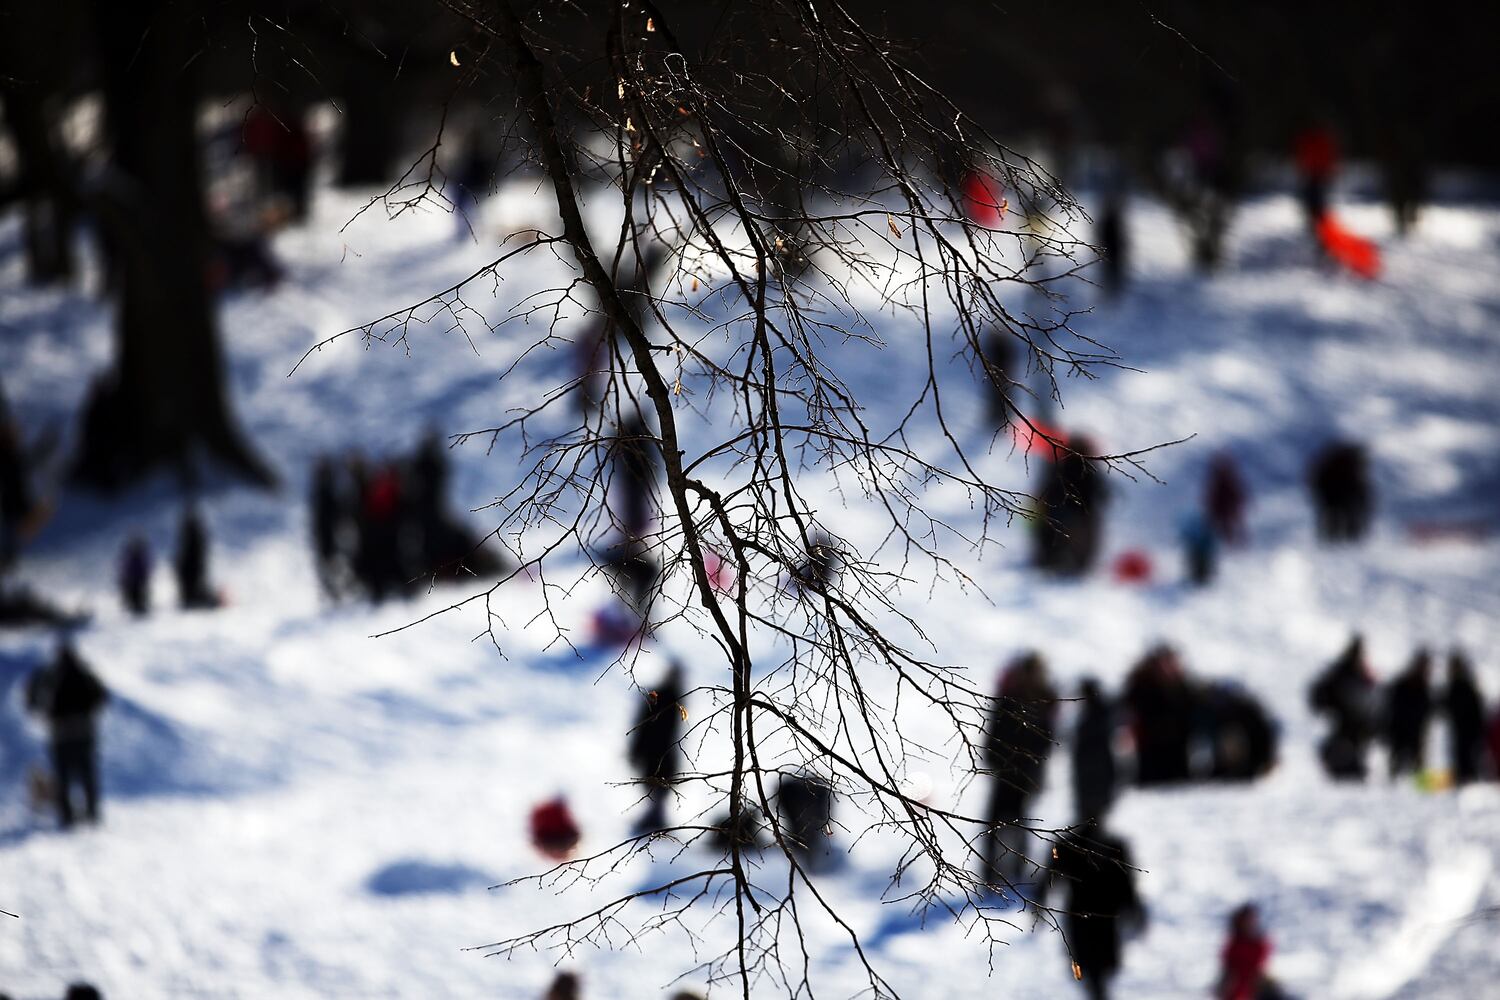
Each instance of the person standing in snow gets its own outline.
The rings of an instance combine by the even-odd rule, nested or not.
[[[666,801],[670,788],[682,771],[681,742],[685,711],[683,704],[685,697],[683,671],[679,663],[673,662],[667,674],[654,690],[647,693],[630,735],[629,759],[647,790],[648,810],[636,827],[640,833],[656,832],[666,827]]]
[[[341,486],[334,461],[326,455],[318,459],[313,472],[310,505],[314,553],[319,581],[326,596],[335,601],[340,595],[349,563],[346,541],[351,514],[345,491]]]
[[[1337,442],[1328,446],[1314,460],[1309,471],[1309,485],[1313,495],[1320,538],[1331,543],[1360,541],[1368,530],[1373,506],[1373,494],[1366,452],[1362,446],[1351,442]]]
[[[1425,649],[1416,652],[1407,668],[1389,684],[1385,706],[1386,734],[1390,750],[1389,771],[1392,778],[1404,774],[1421,772],[1425,763],[1425,744],[1433,707],[1433,701],[1430,688],[1431,654]]]
[[[1265,991],[1270,986],[1266,971],[1272,949],[1271,943],[1261,926],[1258,909],[1250,902],[1236,908],[1231,915],[1229,923],[1229,936],[1221,953],[1221,973],[1215,989],[1216,1000],[1261,1000],[1269,995]]]
[[[1048,465],[1039,496],[1039,510],[1035,522],[1035,565],[1063,576],[1081,576],[1092,567],[1102,543],[1102,514],[1108,501],[1108,488],[1099,464],[1089,457],[1095,450],[1094,442],[1079,434],[1070,442],[1067,452]]]
[[[193,505],[189,504],[184,510],[179,527],[174,567],[178,587],[180,606],[185,609],[200,609],[217,607],[220,601],[208,582],[208,536],[203,520]]]
[[[1323,124],[1311,124],[1298,133],[1293,142],[1293,156],[1300,182],[1300,195],[1309,230],[1314,230],[1328,212],[1329,192],[1338,163],[1339,150],[1332,130]]]
[[[581,994],[581,986],[579,976],[573,972],[565,971],[557,974],[542,1000],[580,1000]]]
[[[26,702],[28,709],[46,720],[49,731],[55,803],[61,828],[70,828],[74,822],[73,789],[77,787],[83,792],[86,818],[92,823],[99,820],[99,794],[95,726],[96,715],[108,700],[108,693],[103,684],[78,655],[70,639],[65,636],[52,663],[32,674],[27,683]]]
[[[1456,649],[1449,655],[1447,681],[1442,703],[1447,718],[1452,772],[1455,785],[1468,783],[1480,778],[1484,739],[1484,700],[1467,657]]]
[[[1096,679],[1088,678],[1083,681],[1080,692],[1081,702],[1080,711],[1073,731],[1072,754],[1072,775],[1076,819],[1080,822],[1102,825],[1114,800],[1117,780],[1117,769],[1113,747],[1116,722],[1114,707]]]
[[[1231,452],[1221,450],[1211,460],[1205,485],[1203,503],[1206,519],[1219,539],[1227,545],[1236,546],[1245,541],[1244,517],[1248,499],[1248,491]]]
[[[142,534],[134,533],[127,541],[121,555],[118,580],[122,601],[127,610],[137,617],[143,617],[150,612],[150,580],[152,568],[152,557],[148,543]]]
[[[1110,982],[1122,964],[1122,939],[1146,923],[1146,911],[1138,894],[1130,851],[1123,840],[1100,829],[1086,834],[1072,832],[1055,845],[1049,879],[1042,884],[1044,898],[1053,882],[1062,882],[1068,891],[1063,923],[1067,948],[1075,966],[1075,973],[1091,1000],[1107,1000]]]
[[[1375,732],[1374,705],[1376,684],[1365,659],[1362,637],[1356,634],[1345,649],[1314,683],[1308,695],[1313,710],[1331,716],[1332,729],[1320,745],[1319,755],[1329,776],[1337,780],[1364,780],[1367,775],[1367,752]]]
[[[1136,781],[1142,787],[1186,781],[1190,778],[1190,744],[1193,726],[1194,696],[1176,652],[1169,646],[1159,645],[1149,651],[1132,669],[1126,680],[1123,700],[1129,711],[1137,758]]]
[[[1044,659],[1037,652],[1028,652],[1017,659],[1003,672],[997,696],[993,701],[985,733],[984,765],[992,777],[992,789],[986,816],[987,827],[983,852],[984,876],[1001,884],[1014,884],[1022,875],[1027,864],[1019,842],[1025,833],[1015,828],[1044,784],[1045,765],[1052,748],[1057,695],[1050,682]]]

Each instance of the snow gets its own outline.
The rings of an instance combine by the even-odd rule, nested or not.
[[[356,445],[375,455],[412,446],[429,424],[447,432],[487,427],[545,384],[498,379],[525,342],[520,331],[417,327],[405,343],[336,341],[288,376],[306,349],[331,334],[421,299],[481,267],[494,247],[455,240],[447,215],[367,216],[342,230],[363,199],[323,191],[311,223],[277,238],[291,277],[273,293],[231,295],[222,312],[234,400],[250,434],[286,477],[279,495],[222,490],[207,498],[215,571],[232,604],[213,614],[177,612],[159,566],[156,615],[129,620],[111,593],[115,551],[132,528],[169,553],[177,509],[167,484],[154,482],[116,503],[64,493],[53,521],[26,554],[25,578],[50,596],[96,613],[79,646],[116,693],[103,725],[105,824],[63,836],[27,812],[23,774],[43,752],[42,734],[20,709],[19,682],[51,649],[46,634],[0,633],[0,910],[0,987],[18,998],[56,997],[75,978],[95,982],[107,997],[530,997],[540,995],[560,955],[528,952],[508,961],[463,950],[583,912],[602,901],[587,885],[565,893],[489,887],[546,866],[525,841],[529,806],[563,791],[595,851],[627,832],[636,806],[622,749],[633,698],[629,674],[597,652],[578,660],[529,622],[540,600],[536,585],[513,584],[493,604],[503,656],[483,633],[487,613],[475,604],[394,633],[465,595],[449,589],[376,608],[322,603],[307,552],[306,477],[315,455]],[[1152,554],[1160,581],[1148,587],[1042,581],[1026,569],[1025,527],[1003,529],[1004,547],[970,568],[986,596],[921,582],[903,595],[946,660],[971,666],[984,685],[1010,654],[1036,645],[1066,686],[1091,673],[1114,685],[1149,643],[1170,639],[1200,675],[1238,679],[1263,698],[1282,725],[1282,765],[1255,786],[1126,792],[1115,821],[1134,849],[1152,922],[1127,950],[1119,997],[1203,997],[1212,982],[1228,910],[1254,898],[1277,944],[1272,970],[1295,995],[1356,998],[1486,996],[1500,969],[1492,915],[1500,902],[1500,785],[1429,794],[1403,783],[1332,787],[1319,772],[1305,686],[1356,628],[1364,631],[1376,669],[1391,675],[1418,645],[1467,647],[1490,697],[1500,693],[1500,543],[1490,536],[1418,542],[1407,529],[1415,521],[1496,523],[1500,483],[1500,208],[1480,203],[1434,205],[1410,240],[1397,243],[1378,205],[1340,206],[1350,227],[1381,241],[1388,268],[1377,284],[1330,273],[1311,258],[1292,197],[1267,193],[1236,216],[1228,267],[1208,280],[1188,272],[1178,225],[1160,207],[1142,204],[1132,218],[1138,281],[1121,302],[1100,301],[1082,326],[1130,366],[1064,384],[1063,426],[1091,431],[1112,451],[1191,438],[1150,456],[1151,479],[1116,482],[1105,555],[1136,547]],[[992,956],[967,928],[879,902],[895,860],[892,843],[865,839],[825,881],[891,981],[912,997],[1077,996],[1060,939],[1023,916]],[[0,226],[0,354],[6,391],[29,431],[68,419],[110,349],[107,309],[88,297],[22,289],[14,219]],[[1249,549],[1229,554],[1220,581],[1202,593],[1177,584],[1176,529],[1197,501],[1207,456],[1227,447],[1242,461],[1254,493]],[[1382,503],[1372,539],[1352,551],[1318,549],[1301,483],[1308,454],[1339,434],[1371,445]],[[687,941],[665,932],[630,948],[561,956],[595,997],[655,997],[694,961]],[[893,320],[882,349],[856,343],[835,349],[855,390],[885,399],[922,347]],[[476,509],[510,486],[515,454],[476,441],[456,453],[455,497]],[[846,937],[814,923],[812,963],[827,996],[851,995],[863,984]],[[671,651],[704,683],[723,669],[711,644],[671,627],[637,666],[648,683]],[[476,289],[468,301],[493,318],[561,270],[556,262],[524,260],[505,282]],[[984,791],[937,758],[913,763],[907,780],[938,801],[979,809]],[[549,224],[544,195],[521,183],[486,204],[484,232]],[[1059,825],[1069,819],[1065,755],[1055,755],[1038,816]],[[563,623],[581,637],[604,592],[596,580],[563,606]],[[982,465],[1001,484],[1023,489],[1035,468],[997,448]],[[839,529],[873,546],[881,521],[859,506],[838,513]],[[957,491],[934,490],[928,502],[959,521],[975,516]],[[965,442],[983,443],[984,408],[976,403],[956,417]],[[636,863],[614,885],[641,886],[658,873]],[[570,360],[561,351],[540,370],[561,376]],[[684,872],[699,855],[656,865]],[[730,932],[709,921],[709,944]]]

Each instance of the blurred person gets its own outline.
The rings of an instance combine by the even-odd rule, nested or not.
[[[815,527],[810,534],[806,560],[794,570],[793,577],[798,587],[820,593],[835,582],[840,568],[839,554],[832,537]]]
[[[1420,772],[1424,769],[1426,737],[1433,710],[1433,701],[1430,686],[1431,654],[1424,649],[1415,653],[1407,668],[1390,682],[1386,694],[1385,711],[1386,735],[1390,751],[1389,772],[1393,778],[1403,774]]]
[[[98,989],[88,983],[77,982],[68,986],[64,1000],[102,1000],[102,996]]]
[[[142,533],[136,532],[131,535],[123,548],[119,563],[118,582],[123,605],[135,616],[141,617],[149,614],[151,601],[150,586],[153,559],[149,545]]]
[[[1252,903],[1246,903],[1236,908],[1230,916],[1228,937],[1220,955],[1220,975],[1215,988],[1215,1000],[1262,1000],[1269,996],[1265,991],[1269,983],[1266,972],[1272,949],[1271,941],[1262,928],[1257,907]]]
[[[343,589],[349,562],[347,538],[352,518],[347,492],[342,486],[335,463],[329,456],[319,456],[314,468],[311,483],[310,509],[314,552],[319,583],[329,599],[337,599]]]
[[[681,742],[686,713],[683,705],[685,697],[683,668],[674,660],[665,676],[654,690],[647,693],[630,734],[628,757],[647,789],[648,809],[635,828],[641,833],[657,832],[666,826],[666,800],[672,785],[682,771]]]
[[[1012,403],[1011,398],[1012,381],[1018,381],[1017,376],[1021,370],[1015,342],[1012,336],[1001,327],[995,326],[986,331],[981,342],[982,360],[985,366],[984,389],[987,396],[991,419],[996,427],[1002,429],[1010,424]]]
[[[1189,582],[1198,587],[1204,587],[1211,583],[1216,575],[1218,556],[1218,539],[1207,521],[1196,513],[1185,518],[1180,531],[1180,539],[1182,544],[1184,573]]]
[[[1207,521],[1221,542],[1234,547],[1243,544],[1246,537],[1244,521],[1249,495],[1237,463],[1229,451],[1219,451],[1211,459],[1204,489],[1203,506]]]
[[[1066,577],[1082,575],[1092,567],[1102,543],[1102,517],[1108,498],[1108,488],[1103,474],[1089,455],[1095,450],[1093,442],[1082,434],[1073,438],[1066,453],[1047,466],[1039,494],[1039,510],[1035,522],[1034,565]]]
[[[1174,650],[1163,644],[1153,648],[1133,667],[1126,680],[1123,701],[1129,712],[1137,759],[1135,781],[1142,787],[1186,781],[1190,778],[1190,745],[1193,725],[1194,697],[1179,658]]]
[[[258,102],[246,116],[241,134],[243,151],[253,163],[263,203],[280,200],[288,217],[296,222],[306,219],[310,202],[313,159],[311,138],[301,110],[282,103],[273,108]]]
[[[612,468],[612,512],[626,537],[638,539],[648,534],[653,518],[659,513],[657,493],[661,462],[659,444],[638,415],[631,414],[622,422],[611,452]]]
[[[1367,753],[1375,732],[1375,702],[1376,684],[1365,658],[1363,639],[1356,633],[1343,651],[1315,681],[1309,692],[1310,705],[1315,712],[1328,715],[1332,723],[1331,730],[1319,746],[1319,756],[1327,773],[1334,779],[1363,781],[1368,774]]]
[[[821,868],[828,853],[825,843],[831,830],[833,801],[833,790],[827,782],[812,774],[784,775],[779,782],[777,800],[783,842],[803,866],[813,871]]]
[[[33,673],[26,684],[26,704],[29,710],[45,719],[49,732],[54,797],[60,826],[66,830],[74,824],[73,793],[76,786],[83,793],[86,819],[92,823],[98,822],[100,814],[96,740],[96,715],[108,701],[108,691],[78,654],[70,638],[64,634],[53,662]]]
[[[461,158],[456,166],[452,180],[454,189],[452,197],[456,226],[455,238],[459,241],[476,236],[475,226],[479,218],[478,212],[481,202],[489,193],[494,170],[494,158],[487,150],[483,133],[477,129],[468,138]]]
[[[1300,198],[1309,230],[1314,230],[1328,212],[1330,187],[1338,165],[1339,151],[1333,132],[1325,123],[1311,123],[1300,131],[1293,140],[1293,159],[1299,179]]]
[[[1361,445],[1351,442],[1334,442],[1318,454],[1310,466],[1309,481],[1317,514],[1318,534],[1325,541],[1334,543],[1359,540],[1367,533],[1373,506],[1373,492],[1365,449]]]
[[[581,984],[579,976],[573,972],[566,971],[558,973],[544,995],[543,1000],[578,1000],[581,996]]]
[[[204,609],[218,607],[221,601],[208,582],[208,536],[206,527],[195,506],[189,503],[184,509],[179,528],[174,563],[180,606],[185,609]]]
[[[1070,833],[1055,845],[1048,879],[1043,885],[1044,896],[1054,882],[1064,884],[1068,895],[1063,922],[1066,945],[1075,964],[1075,973],[1091,1000],[1107,1000],[1110,981],[1122,965],[1122,939],[1146,924],[1146,911],[1138,894],[1130,851],[1123,840],[1099,828],[1089,833]]]
[[[357,524],[358,544],[356,558],[357,572],[371,599],[378,604],[391,592],[403,590],[406,580],[402,563],[401,543],[402,529],[403,482],[400,470],[395,463],[385,462],[374,473],[364,474],[362,464],[356,473],[356,481],[360,486]]]
[[[1104,289],[1110,296],[1118,296],[1123,292],[1127,281],[1130,248],[1125,218],[1125,198],[1116,186],[1106,198],[1095,231],[1095,241],[1100,249]]]
[[[1076,820],[1102,825],[1114,801],[1117,781],[1117,767],[1113,749],[1116,720],[1114,707],[1097,680],[1089,677],[1082,682],[1080,690],[1081,706],[1073,731],[1072,750],[1072,775]]]
[[[983,852],[984,876],[999,885],[1013,885],[1021,878],[1027,863],[1023,850],[1026,833],[1016,825],[1026,816],[1031,803],[1044,787],[1045,766],[1052,749],[1057,694],[1050,681],[1044,657],[1033,651],[1016,658],[1002,674],[986,727],[983,764],[992,777],[991,793],[986,813],[987,827]]]
[[[1484,744],[1484,700],[1467,657],[1461,651],[1453,650],[1448,658],[1447,681],[1442,700],[1442,706],[1447,719],[1452,773],[1454,784],[1465,784],[1480,778]]]

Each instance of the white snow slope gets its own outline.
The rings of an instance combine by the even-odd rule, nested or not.
[[[109,503],[69,494],[25,558],[24,579],[50,595],[96,611],[79,645],[116,693],[102,728],[106,822],[66,836],[27,812],[23,773],[43,752],[43,734],[20,708],[19,680],[51,652],[46,633],[0,633],[0,871],[0,925],[0,989],[20,998],[57,997],[72,979],[92,980],[107,997],[537,997],[560,956],[538,953],[502,960],[463,950],[590,908],[597,895],[486,888],[543,866],[524,833],[528,807],[556,791],[569,793],[590,850],[612,843],[632,822],[623,740],[633,702],[629,678],[599,658],[579,663],[526,627],[538,594],[519,583],[497,601],[505,658],[483,639],[484,613],[472,607],[381,639],[370,637],[450,603],[453,590],[376,608],[324,605],[311,572],[304,493],[314,455],[356,445],[375,455],[411,446],[429,423],[446,432],[489,426],[536,385],[496,385],[522,339],[508,328],[473,342],[430,326],[401,348],[340,341],[285,377],[314,341],[445,287],[487,260],[488,247],[454,241],[449,217],[367,218],[340,232],[360,201],[327,193],[309,224],[277,238],[290,278],[272,293],[234,295],[222,311],[235,402],[249,432],[287,479],[278,496],[225,489],[208,498],[216,575],[233,600],[219,613],[178,613],[159,567],[158,613],[143,622],[125,617],[111,591],[115,552],[132,527],[168,553],[177,509],[164,483]],[[1041,647],[1064,685],[1090,673],[1115,684],[1150,642],[1171,640],[1199,675],[1239,679],[1263,698],[1283,725],[1282,765],[1256,785],[1126,793],[1116,823],[1134,845],[1151,926],[1127,951],[1118,997],[1204,997],[1213,979],[1226,913],[1242,900],[1259,900],[1277,947],[1272,969],[1294,994],[1314,998],[1500,997],[1500,784],[1430,794],[1404,783],[1335,788],[1320,775],[1305,685],[1356,628],[1365,631],[1376,669],[1389,677],[1419,644],[1466,646],[1491,697],[1500,693],[1500,543],[1492,538],[1417,542],[1406,529],[1414,521],[1496,521],[1500,453],[1500,208],[1452,201],[1431,208],[1415,236],[1397,243],[1377,205],[1345,205],[1349,225],[1382,240],[1388,272],[1375,284],[1328,272],[1311,259],[1291,197],[1261,196],[1236,218],[1228,267],[1209,280],[1190,273],[1171,217],[1146,205],[1133,218],[1138,279],[1123,301],[1101,304],[1082,326],[1136,368],[1067,383],[1063,421],[1120,450],[1196,435],[1150,459],[1160,483],[1117,481],[1106,550],[1150,550],[1159,582],[1130,588],[1099,574],[1080,585],[1045,582],[1027,570],[1024,526],[972,571],[992,599],[913,587],[901,600],[921,617],[943,658],[988,677],[1019,649]],[[890,844],[862,841],[827,882],[892,982],[912,997],[1079,996],[1057,933],[1017,930],[992,956],[959,925],[916,927],[878,900],[894,858]],[[106,310],[90,298],[22,289],[16,225],[0,227],[0,364],[7,392],[29,431],[69,416],[111,349]],[[1208,454],[1233,448],[1254,488],[1251,547],[1227,556],[1220,581],[1201,593],[1179,585],[1174,541],[1180,517],[1196,504]],[[1337,433],[1370,442],[1380,489],[1378,527],[1364,546],[1335,552],[1315,546],[1302,480],[1306,456]],[[582,951],[568,958],[591,997],[656,997],[693,961],[688,942],[669,933],[617,951]],[[456,452],[455,501],[476,508],[508,488],[515,461],[471,446]],[[812,963],[824,996],[852,995],[862,984],[849,947],[830,927],[810,926]],[[873,400],[921,342],[895,327],[882,356],[848,348],[853,385]],[[670,650],[702,681],[721,670],[714,648],[669,628],[644,659],[645,680]],[[486,204],[486,232],[547,221],[532,191],[519,185]],[[982,793],[941,762],[927,762],[933,800],[982,809]],[[525,268],[470,302],[494,315],[536,287],[543,273]],[[1065,754],[1055,754],[1041,819],[1068,820]],[[596,583],[564,607],[564,623],[582,632],[603,591]],[[1004,483],[1025,485],[1024,463],[997,451],[984,467]],[[984,409],[975,397],[959,433],[982,442]],[[874,519],[856,508],[837,522],[857,540]],[[652,873],[638,864],[622,883],[644,885]]]

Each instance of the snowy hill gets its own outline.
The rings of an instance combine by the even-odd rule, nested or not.
[[[495,959],[463,950],[584,911],[591,896],[486,888],[545,866],[525,838],[530,805],[565,791],[594,849],[626,833],[635,801],[623,750],[633,699],[629,678],[603,654],[576,658],[528,623],[541,600],[536,585],[512,584],[492,602],[504,655],[485,637],[486,608],[475,604],[376,639],[466,595],[455,588],[377,607],[324,605],[312,567],[304,493],[316,455],[356,446],[377,455],[411,447],[430,424],[446,433],[485,427],[536,386],[497,381],[524,342],[506,331],[474,340],[432,325],[401,344],[337,341],[286,377],[314,342],[443,289],[487,261],[490,248],[455,241],[447,216],[367,217],[340,233],[362,199],[326,194],[308,225],[277,238],[290,277],[272,293],[231,296],[222,312],[233,394],[247,429],[287,480],[281,495],[217,492],[204,504],[230,606],[215,613],[178,613],[159,569],[158,614],[138,622],[121,611],[112,584],[117,547],[132,528],[168,553],[178,511],[164,482],[111,504],[69,494],[24,559],[24,578],[51,597],[96,614],[79,645],[116,695],[103,724],[105,824],[65,836],[27,813],[23,775],[44,752],[43,734],[21,709],[20,680],[51,651],[46,634],[0,634],[0,909],[0,987],[18,998],[54,997],[73,979],[93,980],[107,997],[535,997],[545,988],[556,955]],[[1376,670],[1389,677],[1418,645],[1468,648],[1490,698],[1500,695],[1500,542],[1492,536],[1422,541],[1409,530],[1419,522],[1500,524],[1500,208],[1458,203],[1433,206],[1412,238],[1397,243],[1379,206],[1348,206],[1347,224],[1382,241],[1388,270],[1375,284],[1332,273],[1313,260],[1291,197],[1262,196],[1235,217],[1229,265],[1211,280],[1190,273],[1174,219],[1150,205],[1132,217],[1138,278],[1122,301],[1100,302],[1082,326],[1130,366],[1066,385],[1061,421],[1120,450],[1191,437],[1150,457],[1151,480],[1115,482],[1105,551],[1148,550],[1158,583],[1046,582],[1028,570],[1024,525],[972,571],[990,598],[915,585],[902,598],[948,661],[972,666],[984,683],[1017,650],[1042,648],[1061,684],[1094,674],[1113,687],[1149,643],[1171,640],[1198,674],[1241,680],[1282,723],[1282,765],[1254,786],[1126,792],[1115,825],[1132,842],[1152,923],[1127,952],[1118,997],[1203,997],[1213,981],[1225,915],[1242,900],[1259,900],[1277,947],[1272,970],[1299,997],[1466,998],[1493,995],[1500,883],[1500,784],[1431,795],[1406,784],[1332,787],[1319,770],[1305,687],[1356,628],[1365,632]],[[878,838],[861,844],[827,881],[893,982],[911,997],[1078,996],[1058,934],[1018,928],[992,957],[962,926],[916,922],[878,901],[896,857]],[[22,290],[13,222],[0,229],[0,364],[7,394],[29,430],[69,418],[111,349],[106,308],[65,294]],[[1302,480],[1307,456],[1333,436],[1355,436],[1371,446],[1381,499],[1374,536],[1359,549],[1317,548]],[[1177,583],[1176,532],[1198,501],[1206,459],[1226,447],[1242,461],[1253,493],[1248,550],[1228,554],[1219,581],[1200,592]],[[573,955],[589,997],[656,997],[692,960],[687,943],[666,933],[627,950]],[[455,452],[454,497],[476,509],[508,488],[515,462],[476,443]],[[851,346],[844,358],[856,389],[873,399],[921,343],[891,331],[883,351]],[[723,669],[711,644],[669,627],[638,665],[648,682],[672,652],[701,680]],[[863,981],[844,939],[815,928],[811,958],[829,997],[853,993]],[[490,229],[546,224],[537,196],[521,184],[484,206]],[[978,806],[984,792],[938,760],[925,773],[934,800]],[[547,274],[530,264],[472,304],[497,316]],[[1039,815],[1059,825],[1069,819],[1065,754],[1056,754]],[[1036,469],[997,448],[984,470],[1023,489]],[[580,637],[605,588],[595,580],[564,608]],[[982,442],[984,413],[977,396],[958,432]],[[968,517],[963,499],[934,494],[933,505]],[[841,518],[858,540],[869,518],[856,509]],[[647,884],[641,863],[623,873],[624,884]]]

